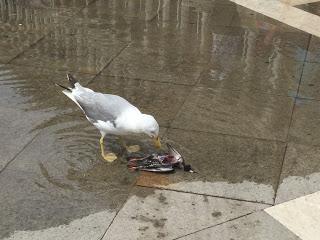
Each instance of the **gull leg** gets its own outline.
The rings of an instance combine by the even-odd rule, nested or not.
[[[127,152],[132,153],[140,151],[140,147],[139,145],[135,145],[127,146],[122,137],[120,137],[121,144],[126,148]]]
[[[112,162],[117,159],[117,156],[113,153],[112,152],[110,153],[105,154],[104,149],[104,137],[103,135],[100,139],[100,142],[101,154],[104,159],[105,160],[109,162]]]

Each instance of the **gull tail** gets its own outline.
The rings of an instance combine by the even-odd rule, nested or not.
[[[71,88],[75,88],[76,86],[74,85],[78,83],[78,81],[69,73],[68,72],[67,77],[68,78]]]
[[[79,91],[79,88],[82,89],[81,85],[78,82],[71,74],[67,74],[67,77],[69,81],[70,85],[70,87],[67,87],[57,83],[55,83],[55,85],[60,87],[64,89],[62,92],[69,98],[74,102],[83,110],[82,108],[77,101],[74,96],[74,95],[78,88]]]
[[[57,83],[55,83],[55,85],[60,87],[64,89],[69,92],[72,92],[72,89],[76,88],[76,85],[79,85],[78,81],[70,74],[68,72],[67,77],[68,78],[70,85],[70,87],[67,87]]]
[[[57,83],[55,83],[55,85],[60,87],[66,90],[63,91],[67,90],[65,91],[71,92],[73,91],[69,88]]]

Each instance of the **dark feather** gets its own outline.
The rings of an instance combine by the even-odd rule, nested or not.
[[[64,86],[57,83],[55,83],[55,85],[60,87],[70,92],[71,92],[73,91],[69,88]]]
[[[68,79],[72,88],[75,88],[75,84],[78,82],[72,75],[68,73],[67,76]]]

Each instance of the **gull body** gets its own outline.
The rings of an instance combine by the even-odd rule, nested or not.
[[[89,122],[90,122],[100,131],[101,135],[100,143],[102,154],[105,160],[112,161],[116,159],[115,153],[104,154],[103,142],[104,138],[107,134],[119,135],[120,136],[134,134],[145,134],[154,139],[156,147],[160,147],[159,134],[159,125],[153,116],[141,113],[139,109],[130,103],[125,99],[116,95],[99,93],[83,86],[69,74],[67,76],[71,87],[66,87],[56,84],[65,89],[62,92],[74,102],[75,102],[84,113]]]

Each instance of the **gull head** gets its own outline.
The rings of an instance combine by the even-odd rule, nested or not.
[[[159,125],[153,116],[145,114],[142,114],[141,124],[142,132],[146,134],[154,140],[154,145],[158,148],[162,147],[161,146],[160,140],[158,134],[159,136]]]

